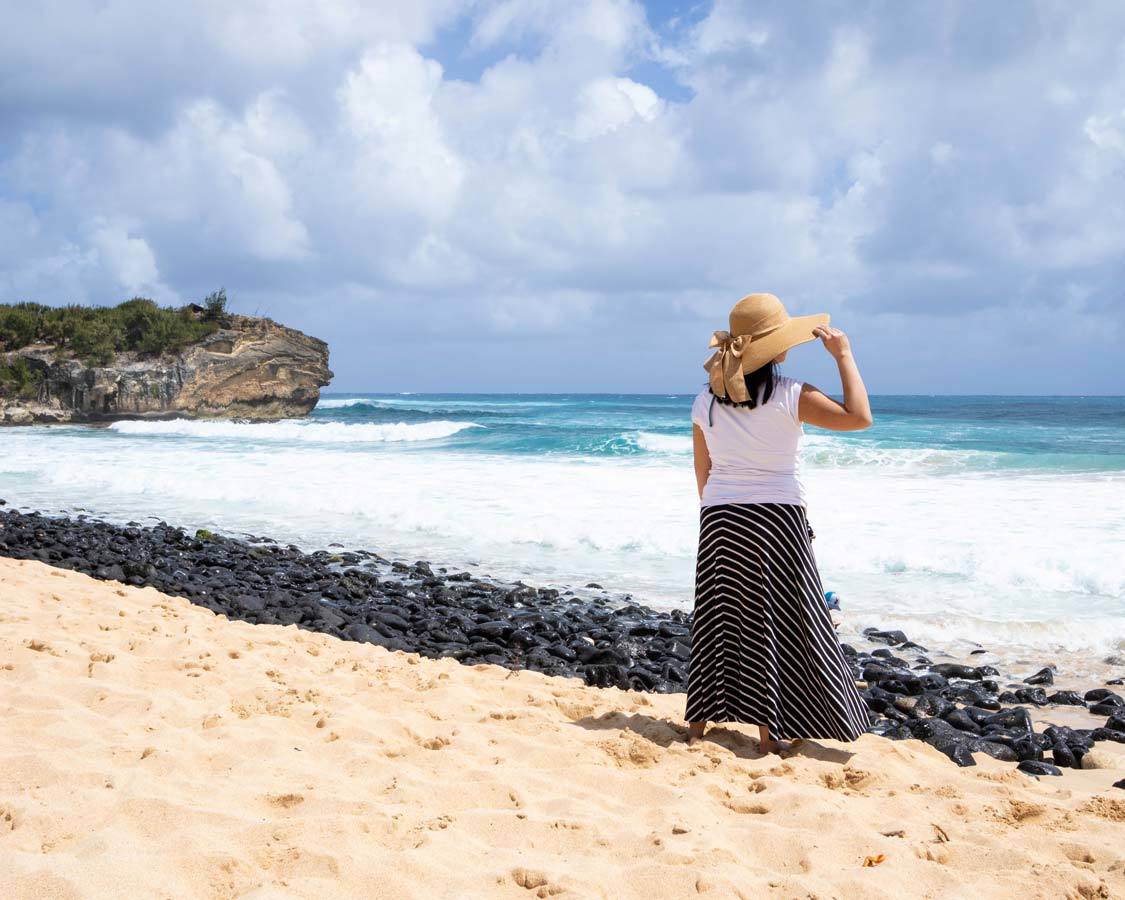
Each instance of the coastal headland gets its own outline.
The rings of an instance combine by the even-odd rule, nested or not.
[[[224,418],[264,421],[307,415],[316,405],[322,388],[332,380],[327,343],[267,318],[227,313],[225,294],[215,293],[205,306],[190,304],[178,309],[160,307],[141,297],[113,307],[48,308],[32,304],[0,307],[0,425],[109,422],[123,419]]]
[[[759,755],[746,729],[722,726],[695,747],[682,743],[682,696],[588,687],[577,679],[421,656],[297,627],[233,621],[189,600],[28,560],[0,559],[0,677],[5,727],[0,732],[0,895],[7,897],[436,897],[490,898],[843,897],[1106,898],[1125,895],[1125,865],[1120,854],[1125,798],[1101,768],[1036,779],[982,753],[973,768],[959,768],[928,744],[866,736],[852,744],[809,742],[786,758]]]

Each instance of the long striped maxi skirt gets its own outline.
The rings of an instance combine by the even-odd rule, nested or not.
[[[812,550],[805,508],[797,504],[763,503],[719,505],[701,508],[694,617],[692,626],[686,714],[687,721],[734,722],[767,725],[774,739],[825,738],[850,742],[869,729],[870,719],[832,625]]]

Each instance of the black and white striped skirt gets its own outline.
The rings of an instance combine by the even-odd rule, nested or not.
[[[833,628],[812,551],[805,508],[799,505],[765,503],[710,506],[701,509],[694,618],[692,624],[686,717],[688,721],[734,722],[766,725],[775,739],[820,738],[851,741],[868,730],[870,719]]]

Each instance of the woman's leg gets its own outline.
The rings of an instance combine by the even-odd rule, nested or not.
[[[702,738],[706,725],[706,721],[700,721],[694,722],[688,721],[688,736],[687,741],[690,746]]]
[[[760,741],[759,739],[759,747],[762,753],[779,753],[787,750],[791,748],[791,743],[787,741],[780,741],[772,739],[769,734],[768,726],[762,725],[759,728]]]

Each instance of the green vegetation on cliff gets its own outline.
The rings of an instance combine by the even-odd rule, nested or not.
[[[134,298],[114,307],[88,307],[76,305],[51,307],[35,303],[0,305],[0,352],[15,350],[36,343],[53,345],[58,355],[75,357],[90,365],[107,365],[118,352],[129,351],[153,355],[177,351],[216,331],[226,313],[226,291],[220,290],[208,296],[202,306],[161,307],[147,298]],[[10,389],[25,390],[28,386],[24,370],[17,371],[18,363],[0,367],[0,380]]]
[[[18,357],[13,363],[9,364],[0,363],[0,396],[13,396],[26,399],[34,397],[43,378],[43,371],[28,366],[27,361]]]

